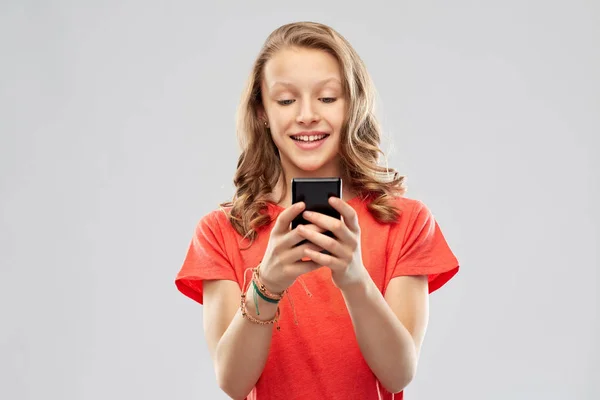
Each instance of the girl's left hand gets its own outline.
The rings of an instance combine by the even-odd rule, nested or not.
[[[319,247],[328,251],[330,255],[323,254],[306,248],[305,255],[317,264],[325,266],[331,269],[333,282],[335,286],[342,290],[355,284],[364,282],[367,271],[362,262],[360,228],[355,210],[342,199],[335,197],[330,197],[329,202],[341,215],[342,219],[337,219],[321,213],[304,211],[303,217],[308,221],[327,231],[331,231],[335,237],[334,239],[315,230],[309,229],[301,225],[296,228],[301,236]]]

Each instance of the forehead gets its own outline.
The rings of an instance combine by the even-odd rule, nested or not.
[[[267,89],[271,89],[276,86],[282,85],[305,86],[312,86],[322,84],[342,85],[340,65],[334,56],[324,51],[312,49],[296,48],[291,48],[278,51],[265,65],[263,79],[265,85]]]

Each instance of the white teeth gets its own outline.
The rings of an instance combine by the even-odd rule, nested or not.
[[[295,136],[294,138],[297,140],[301,141],[310,142],[323,139],[327,135],[321,135],[313,136],[315,135],[308,136],[304,135],[306,136]]]

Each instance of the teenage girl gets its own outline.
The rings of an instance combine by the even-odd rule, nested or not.
[[[305,22],[287,24],[275,30],[267,39],[256,60],[240,104],[237,130],[242,150],[234,179],[236,190],[233,198],[200,219],[175,282],[180,292],[203,305],[204,331],[220,388],[233,399],[273,400],[278,399],[356,399],[360,400],[403,399],[403,390],[414,378],[429,317],[428,296],[456,274],[459,266],[429,208],[421,201],[405,197],[404,179],[395,170],[379,166],[380,128],[373,111],[374,88],[364,64],[349,43],[336,30],[322,24]],[[341,220],[318,213],[304,213],[304,203],[291,204],[290,182],[293,177],[342,177],[342,199],[332,197],[329,204],[341,213]],[[309,224],[290,230],[290,222],[302,212]],[[335,238],[322,234],[329,229]],[[306,238],[309,243],[294,246]]]

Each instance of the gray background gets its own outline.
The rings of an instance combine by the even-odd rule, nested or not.
[[[459,275],[431,298],[431,319],[417,378],[406,391],[407,399],[599,399],[598,267],[600,88],[600,7],[597,1],[421,1],[349,3],[345,1],[233,3],[211,4],[195,1],[132,1],[40,2],[4,0],[0,7],[0,266],[0,399],[224,399],[216,384],[202,330],[202,307],[178,293],[173,283],[199,218],[233,193],[232,180],[238,151],[234,133],[234,112],[252,62],[267,34],[286,21],[313,20],[330,24],[348,38],[366,62],[380,94],[379,112],[386,136],[383,145],[391,165],[408,176],[409,197],[421,199],[432,209],[463,267]]]

